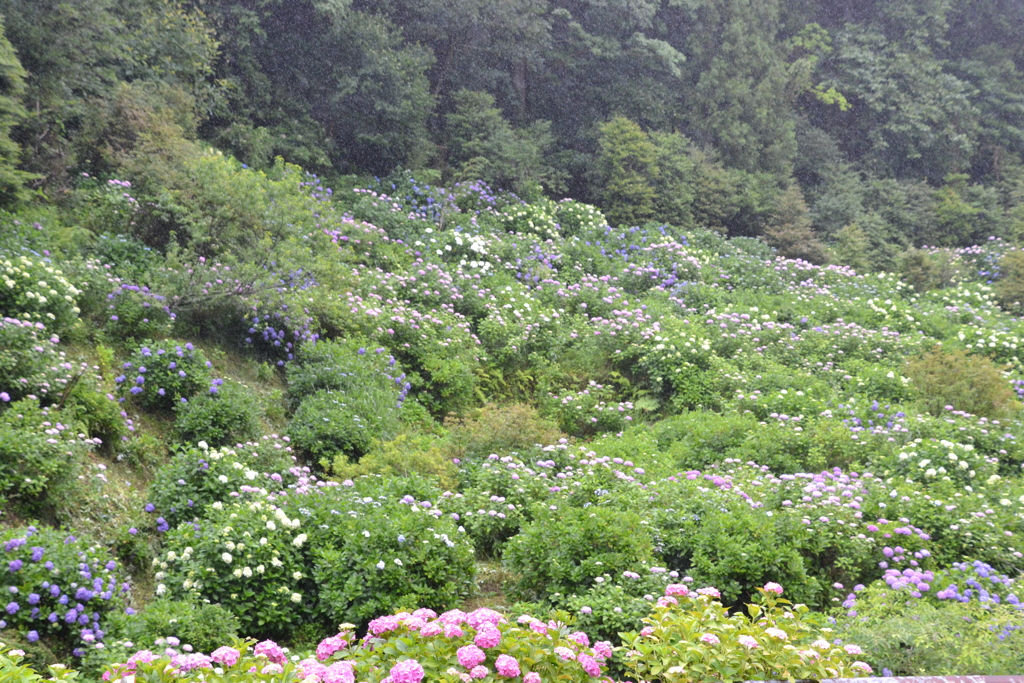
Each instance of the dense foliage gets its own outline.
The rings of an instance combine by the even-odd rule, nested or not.
[[[0,678],[34,682],[52,664],[75,666],[84,681],[135,676],[153,680],[388,681],[696,680],[1018,672],[1024,664],[1018,579],[1024,570],[1024,360],[1024,271],[1018,34],[1024,15],[998,3],[792,3],[710,0],[692,3],[179,1],[0,2],[7,42],[0,41],[0,504],[8,603],[0,617]]]

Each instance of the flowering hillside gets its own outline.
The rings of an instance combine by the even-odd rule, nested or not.
[[[1018,577],[1024,569],[1024,434],[1020,251],[1000,238],[959,250],[925,248],[905,253],[898,272],[866,272],[781,258],[761,241],[657,224],[612,228],[597,208],[571,200],[527,202],[477,182],[437,188],[403,174],[337,193],[289,164],[262,173],[210,152],[196,171],[207,181],[177,198],[178,229],[168,234],[142,206],[168,198],[128,196],[137,227],[81,237],[60,211],[31,222],[8,216],[0,234],[0,474],[8,600],[0,627],[0,669],[28,680],[52,663],[80,669],[85,680],[254,680],[418,683],[422,680],[740,680],[896,673],[1008,673],[1024,668]],[[89,179],[74,191],[87,198],[108,190]]]

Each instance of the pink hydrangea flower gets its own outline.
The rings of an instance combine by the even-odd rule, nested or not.
[[[279,674],[283,672],[283,667],[279,664],[272,662],[263,667],[263,669],[259,672],[266,675],[274,675]]]
[[[324,661],[328,659],[336,652],[345,648],[349,644],[340,634],[323,639],[318,645],[316,651],[316,655],[319,660]]]
[[[135,663],[150,663],[159,657],[148,650],[140,650],[129,657],[126,663],[129,667],[134,668]]]
[[[647,626],[640,630],[640,636],[647,637],[653,635],[655,631],[655,628],[651,626]]]
[[[678,595],[687,596],[689,593],[689,589],[686,585],[682,584],[669,584],[665,590],[665,595]]]
[[[486,655],[480,648],[475,645],[467,645],[458,649],[456,654],[459,662],[465,669],[471,669],[485,661]]]
[[[315,659],[309,658],[298,663],[297,668],[300,679],[305,679],[312,676],[318,680],[322,681],[324,672],[326,671],[326,667]]]
[[[866,674],[872,673],[872,668],[866,663],[862,661],[854,661],[850,666],[851,668],[856,670],[861,671]]]
[[[498,674],[507,678],[514,678],[520,676],[520,667],[518,661],[513,657],[507,654],[503,654],[498,656],[495,663],[495,667]]]
[[[471,678],[475,679],[479,679],[486,678],[490,673],[489,669],[485,666],[480,665],[473,668],[470,672]]]
[[[700,641],[713,645],[716,645],[720,643],[719,638],[715,635],[710,633],[706,633],[700,637]]]
[[[442,614],[438,619],[444,624],[458,625],[466,622],[468,617],[466,613],[457,609],[453,609]]]
[[[586,654],[582,654],[578,656],[577,660],[588,675],[592,677],[600,676],[601,670],[599,663],[592,657]]]
[[[481,648],[488,648],[495,647],[501,642],[501,632],[492,624],[486,623],[481,626],[474,638],[474,643]]]
[[[172,665],[176,667],[182,673],[201,668],[211,668],[211,658],[207,655],[200,653],[192,653],[194,654],[179,655],[172,658]]]
[[[408,659],[399,662],[392,667],[389,672],[389,676],[393,683],[420,683],[423,679],[425,675],[425,671],[416,659]]]
[[[374,635],[380,635],[397,629],[399,625],[399,621],[398,616],[381,616],[369,622],[368,628],[370,633]]]
[[[419,608],[413,612],[413,616],[427,620],[433,620],[438,618],[437,614],[434,610],[427,608]]]
[[[752,636],[746,635],[742,635],[738,637],[738,642],[746,648],[751,649],[758,647],[758,642]]]
[[[848,644],[844,646],[844,650],[851,655],[858,655],[863,654],[863,650],[855,644]]]
[[[419,633],[422,637],[431,638],[442,634],[444,630],[440,622],[435,620],[427,623],[419,629]]]
[[[322,679],[323,683],[355,683],[355,678],[353,670],[354,666],[352,662],[344,661],[337,661],[326,667],[322,675]]]
[[[783,591],[783,587],[779,584],[774,582],[769,582],[764,586],[764,590],[767,592],[773,593],[777,595],[782,595]]]
[[[464,631],[456,624],[446,624],[444,628],[444,634],[446,638],[454,639],[455,638],[460,638],[464,635]]]
[[[607,641],[600,641],[595,644],[593,648],[596,656],[601,659],[607,659],[612,657],[613,651],[611,643]]]
[[[529,625],[531,630],[542,635],[547,633],[548,629],[547,625],[543,621],[537,620],[532,620]]]
[[[570,640],[584,647],[588,647],[590,643],[587,634],[583,632],[575,632],[566,637]]]
[[[211,659],[215,662],[225,667],[232,667],[237,663],[240,657],[240,654],[238,650],[234,648],[226,646],[222,646],[216,650],[211,654]]]
[[[774,627],[770,627],[764,630],[767,635],[768,635],[781,640],[788,640],[788,634],[784,630]]]
[[[264,656],[271,662],[275,664],[284,664],[287,660],[285,653],[274,641],[267,640],[259,643],[254,647],[254,654],[257,656]]]
[[[409,616],[403,620],[403,624],[411,631],[418,631],[426,624],[425,620],[419,617]]]
[[[483,624],[489,624],[493,625],[504,621],[504,617],[499,613],[488,608],[479,608],[468,615],[466,620],[472,628],[479,630]]]
[[[571,649],[564,647],[559,646],[554,648],[554,652],[557,656],[563,660],[567,661],[575,659],[576,657],[575,653]]]
[[[715,598],[720,598],[720,593],[717,588],[711,587],[705,587],[697,590],[697,593],[703,595]]]
[[[541,678],[539,674],[535,672],[530,672],[525,674],[523,678],[523,683],[541,683]]]

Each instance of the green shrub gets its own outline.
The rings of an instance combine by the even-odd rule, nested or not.
[[[469,595],[475,583],[475,569],[472,544],[450,517],[432,514],[433,506],[417,504],[408,496],[405,503],[394,499],[361,499],[342,490],[334,490],[313,500],[292,500],[299,515],[303,509],[311,510],[309,560],[322,611],[330,623],[364,624],[378,614],[401,607],[411,609],[421,605],[441,610],[450,607]]]
[[[239,620],[227,609],[219,605],[177,601],[161,598],[150,603],[136,614],[113,614],[106,624],[107,631],[105,647],[101,649],[90,649],[82,668],[97,673],[111,664],[124,661],[138,650],[160,651],[169,645],[168,638],[176,638],[183,650],[190,646],[194,652],[210,653],[225,642],[229,642],[237,637],[240,626]]]
[[[298,452],[313,462],[330,463],[340,456],[356,462],[368,451],[373,441],[397,429],[397,423],[386,407],[381,413],[372,406],[372,395],[319,391],[303,399],[289,424],[288,431]]]
[[[1000,276],[995,285],[995,290],[1000,306],[1009,311],[1017,313],[1024,309],[1024,251],[1014,251],[1004,254],[998,264]]]
[[[228,381],[218,387],[218,392],[201,394],[187,402],[175,404],[174,411],[176,416],[173,431],[173,438],[179,442],[194,444],[204,440],[213,448],[238,444],[258,438],[262,429],[261,419],[262,413],[258,398],[251,389],[235,382]]]
[[[362,339],[333,339],[302,345],[295,359],[287,364],[288,397],[292,407],[296,407],[303,399],[319,391],[331,391],[345,393],[379,393],[387,395],[379,398],[378,409],[383,409],[388,401],[392,403],[400,402],[404,396],[403,390],[405,377],[393,356],[382,347],[370,348],[373,343]]]
[[[820,601],[822,582],[811,574],[801,552],[805,532],[801,523],[782,510],[769,515],[752,507],[743,498],[717,488],[710,490],[695,487],[688,480],[659,487],[658,505],[646,513],[665,567],[692,576],[696,581],[718,586],[726,600],[731,603],[751,594],[769,578],[781,578],[793,586],[794,599],[813,604]],[[713,469],[708,476],[714,479]]]
[[[124,596],[128,586],[115,561],[104,548],[84,538],[79,538],[57,530],[30,526],[7,530],[0,534],[0,543],[4,545],[8,590],[6,612],[0,620],[0,629],[8,628],[17,631],[29,642],[40,640],[64,656],[73,653],[80,657],[91,643],[101,642],[107,616],[124,608]]]
[[[935,348],[907,362],[906,371],[920,395],[920,401],[925,410],[933,416],[942,415],[948,405],[965,412],[984,417],[1001,417],[1015,412],[1020,408],[1009,383],[997,366],[989,359],[960,350],[946,350],[940,347]]]
[[[753,430],[757,428],[757,419],[750,415],[722,414],[706,411],[689,411],[660,422],[655,426],[658,444],[679,469],[704,469],[707,465],[720,461],[742,446]]]
[[[639,632],[623,633],[624,642],[629,651],[624,661],[631,678],[659,683],[684,683],[719,680],[847,678],[871,674],[871,668],[863,662],[850,660],[861,648],[851,644],[841,646],[829,641],[829,634],[805,605],[794,605],[778,596],[783,590],[778,584],[770,583],[759,589],[754,603],[747,606],[747,613],[731,613],[717,600],[719,592],[715,588],[692,589],[685,584],[670,584]]]
[[[595,584],[587,591],[568,599],[567,609],[576,616],[577,626],[595,638],[618,642],[620,633],[639,630],[643,626],[642,621],[651,611],[655,599],[663,594],[666,585],[677,581],[678,573],[674,572],[670,574],[662,568],[655,567],[639,572],[628,571],[616,576],[608,574],[602,576],[603,582]]]
[[[209,369],[211,365],[204,355],[190,343],[181,344],[168,340],[160,342],[145,342],[136,349],[122,367],[122,374],[115,378],[122,396],[128,396],[146,408],[168,410],[202,392],[216,393],[223,381],[212,379]]]
[[[364,475],[377,474],[389,477],[421,477],[434,481],[441,489],[454,490],[458,484],[458,471],[449,454],[439,439],[427,436],[402,434],[390,441],[382,443],[378,442],[355,464],[349,463],[347,457],[339,457],[335,459],[331,471],[338,479],[357,478]]]
[[[617,393],[613,387],[590,380],[587,386],[577,391],[569,390],[556,393],[549,393],[542,403],[545,412],[557,422],[559,429],[570,435],[583,437],[606,432],[620,432],[632,424],[635,407],[631,401],[616,401]]]
[[[103,233],[98,235],[89,248],[90,255],[104,265],[111,265],[110,269],[115,276],[131,281],[137,281],[151,270],[159,265],[161,261],[160,254],[137,240],[127,235]]]
[[[531,519],[527,506],[523,505],[521,498],[501,496],[499,491],[492,492],[488,489],[474,487],[446,497],[441,502],[442,508],[449,514],[457,515],[460,523],[472,540],[476,553],[483,558],[499,557],[506,542],[520,532],[522,525]]]
[[[0,414],[0,502],[10,498],[25,512],[38,513],[45,505],[52,485],[76,477],[85,452],[98,444],[93,439],[81,436],[77,425],[66,413],[48,408],[41,408],[36,400],[25,399],[11,404],[9,408]]]
[[[452,456],[464,460],[480,460],[492,454],[504,455],[510,452],[526,453],[537,447],[556,443],[565,436],[554,423],[540,416],[534,407],[523,404],[500,405],[489,404],[463,417],[449,417],[445,422],[448,446]]]
[[[0,253],[0,306],[0,316],[36,322],[42,322],[55,332],[62,332],[70,328],[80,314],[74,298],[81,294],[48,259],[35,259],[5,251]]]
[[[243,633],[267,637],[286,636],[299,626],[314,619],[316,612],[317,587],[309,574],[310,566],[303,547],[308,537],[299,518],[290,518],[279,508],[262,500],[226,504],[214,503],[207,510],[207,517],[200,525],[182,524],[168,533],[165,542],[166,553],[154,561],[156,567],[157,595],[193,601],[207,601],[225,606],[238,618]]]
[[[275,491],[280,490],[295,477],[286,471],[293,465],[290,450],[283,442],[273,438],[265,438],[258,443],[247,443],[236,449],[211,449],[203,442],[196,446],[181,446],[167,463],[160,467],[148,492],[149,511],[163,518],[166,525],[172,528],[185,521],[202,517],[210,504],[230,501],[230,493],[239,491],[244,486],[259,486]],[[285,471],[284,475],[275,473]]]
[[[563,605],[568,598],[588,590],[597,578],[606,573],[616,575],[653,560],[653,542],[649,531],[636,513],[595,507],[586,509],[566,509],[546,512],[525,526],[505,547],[504,560],[516,578],[507,591],[514,599],[547,600],[556,606]]]
[[[140,340],[160,338],[170,334],[175,316],[168,306],[165,297],[150,291],[148,287],[126,284],[121,284],[107,296],[107,309],[103,325],[104,337],[114,343],[123,344]]]

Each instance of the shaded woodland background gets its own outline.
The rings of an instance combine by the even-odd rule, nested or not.
[[[268,168],[278,155],[345,188],[344,176],[384,176],[405,168],[439,184],[478,178],[527,198],[568,196],[600,205],[612,224],[655,221],[765,238],[787,256],[893,269],[897,256],[911,246],[965,246],[994,235],[1015,241],[1024,230],[1024,4],[1010,0],[793,1],[769,0],[384,0],[191,0],[0,0],[7,41],[1,58],[3,195],[7,205],[35,190],[57,201],[80,176],[120,173],[146,187],[167,187],[194,143],[212,144],[255,168]]]

